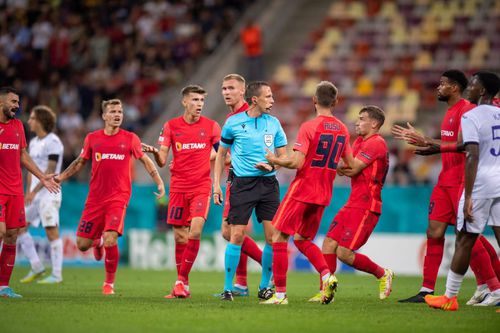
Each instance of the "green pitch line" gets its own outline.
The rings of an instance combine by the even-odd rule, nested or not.
[[[306,300],[318,291],[318,276],[311,273],[290,273],[288,281],[288,295],[290,304],[285,306],[259,305],[256,294],[259,278],[259,274],[251,274],[249,280],[251,291],[250,297],[236,298],[234,302],[223,302],[211,295],[222,289],[224,275],[220,272],[192,272],[190,280],[192,299],[167,300],[162,297],[170,291],[176,275],[171,271],[140,271],[119,267],[115,287],[117,295],[111,296],[101,296],[101,286],[104,275],[103,269],[64,268],[64,283],[57,285],[19,284],[19,279],[27,272],[27,268],[16,268],[10,286],[25,297],[21,299],[0,299],[0,332],[66,332],[75,333],[120,332],[274,332],[364,332],[498,332],[500,325],[500,314],[495,312],[496,308],[479,308],[466,306],[465,303],[475,289],[474,280],[466,280],[459,300],[461,307],[458,312],[453,313],[430,309],[425,304],[398,304],[395,300],[410,296],[417,291],[421,281],[420,277],[396,277],[393,287],[393,293],[387,301],[378,300],[378,285],[375,279],[367,275],[339,275],[339,290],[332,305],[309,304]],[[439,293],[444,291],[444,278],[437,283]]]

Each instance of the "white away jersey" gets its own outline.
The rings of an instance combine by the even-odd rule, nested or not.
[[[29,154],[35,163],[42,172],[45,172],[47,168],[49,159],[49,155],[58,155],[58,158],[55,171],[58,175],[61,171],[64,148],[62,143],[58,136],[53,133],[50,133],[41,139],[35,136],[29,143]],[[32,191],[39,182],[38,177],[32,176],[31,186],[30,188]],[[39,193],[39,194],[48,192],[44,187]]]
[[[500,108],[490,105],[479,105],[462,116],[461,123],[463,138],[464,143],[479,143],[479,161],[476,179],[473,188],[472,197],[476,199],[481,199],[496,198],[500,197]]]

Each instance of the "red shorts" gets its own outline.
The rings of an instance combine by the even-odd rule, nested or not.
[[[123,203],[113,202],[105,205],[97,204],[86,204],[80,221],[76,235],[79,237],[90,239],[98,239],[104,231],[116,231],[119,235],[123,234],[124,221],[127,205]]]
[[[14,229],[21,228],[26,226],[25,214],[24,201],[24,195],[8,195],[0,194],[0,222],[6,223],[6,229]]]
[[[429,220],[434,220],[439,222],[446,223],[453,225],[456,225],[458,205],[461,194],[463,190],[463,186],[451,187],[446,187],[438,185],[435,186],[431,195],[429,206],[429,212],[428,216]]]
[[[290,199],[286,197],[280,205],[272,222],[274,227],[281,232],[291,236],[298,234],[305,238],[313,239],[316,235],[320,225],[321,220],[325,207],[326,206],[312,204]]]
[[[365,244],[373,231],[378,221],[380,215],[369,210],[364,209],[344,207],[337,214],[332,222],[328,231],[327,236],[335,240],[341,246],[355,251]]]
[[[226,188],[225,198],[223,212],[223,219],[227,219],[229,213],[230,203],[229,205],[230,193],[230,184],[228,181]]]
[[[201,217],[206,220],[208,215],[210,200],[210,193],[204,192],[172,193],[171,191],[169,199],[167,222],[168,224],[180,226],[189,226],[192,219],[196,217]]]

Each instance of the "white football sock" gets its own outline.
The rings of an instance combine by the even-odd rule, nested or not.
[[[434,292],[434,290],[429,288],[423,287],[422,286],[419,292],[426,292],[431,293],[429,292]]]
[[[50,242],[50,245],[51,249],[50,254],[52,266],[52,274],[55,278],[62,279],[62,275],[63,253],[63,242],[61,238],[59,238],[55,240]]]
[[[33,239],[29,232],[26,232],[18,236],[18,240],[25,255],[28,259],[31,265],[32,270],[36,273],[42,272],[45,268],[41,262],[36,250]]]
[[[464,278],[464,275],[461,275],[454,272],[450,269],[447,277],[446,286],[446,291],[445,295],[449,298],[456,296],[457,296]]]

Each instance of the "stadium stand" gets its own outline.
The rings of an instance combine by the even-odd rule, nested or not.
[[[59,112],[59,131],[67,149],[65,161],[70,161],[79,153],[84,133],[100,127],[100,100],[112,97],[120,97],[125,103],[125,127],[139,133],[163,111],[165,103],[162,99],[162,91],[183,81],[192,74],[199,61],[214,50],[241,15],[251,0],[224,0],[211,2],[157,1],[138,2],[125,0],[113,1],[88,0],[76,1],[63,0],[58,2],[40,1],[0,1],[0,86],[12,85],[22,92],[22,109],[27,110],[37,104],[47,104]]]

